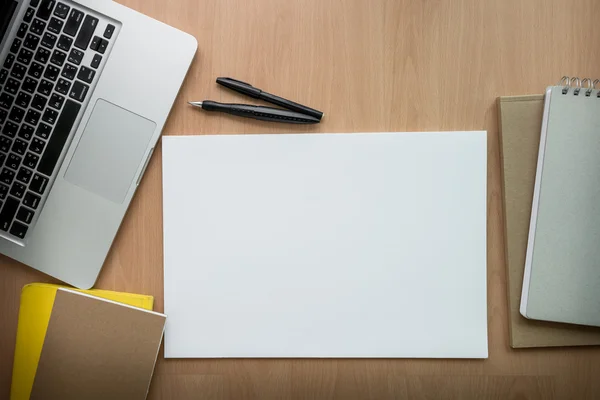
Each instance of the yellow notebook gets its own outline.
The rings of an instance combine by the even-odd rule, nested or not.
[[[61,286],[41,283],[27,284],[22,290],[14,360],[11,390],[11,400],[25,400],[29,399],[48,326],[57,290]],[[87,294],[149,310],[153,309],[153,296],[142,295],[91,289],[93,290],[77,290]]]

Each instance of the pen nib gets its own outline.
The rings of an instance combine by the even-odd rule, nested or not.
[[[202,107],[202,102],[189,102],[187,103],[193,106],[200,107]]]

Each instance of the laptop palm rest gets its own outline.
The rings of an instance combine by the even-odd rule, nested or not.
[[[143,157],[152,136],[156,128],[156,124],[149,120],[102,99],[98,99],[64,177],[67,181],[116,203],[122,203],[135,177],[136,172],[143,161]]]

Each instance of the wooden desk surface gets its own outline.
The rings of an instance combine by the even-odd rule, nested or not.
[[[195,35],[200,43],[197,55],[163,133],[168,134],[214,134],[299,131],[336,132],[456,130],[485,130],[489,131],[488,157],[488,276],[489,360],[164,360],[160,352],[149,399],[340,399],[361,398],[464,399],[489,397],[503,399],[600,398],[600,348],[549,349],[514,351],[508,347],[508,326],[501,203],[496,98],[501,95],[539,94],[563,75],[600,78],[600,3],[596,0],[422,0],[201,0],[118,0],[124,4]],[[163,311],[161,152],[159,146],[117,237],[96,287],[155,295],[157,310]],[[248,101],[214,84],[216,76],[231,76],[324,111],[325,119],[318,126],[297,128],[199,112],[186,105],[188,100]],[[50,278],[4,257],[0,259],[0,398],[8,397],[21,287],[28,282],[52,282]]]

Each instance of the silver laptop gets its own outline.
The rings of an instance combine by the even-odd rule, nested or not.
[[[93,286],[154,149],[170,110],[196,51],[197,43],[193,37],[111,1],[89,0],[0,0],[0,252],[14,259],[79,288],[88,288]]]

